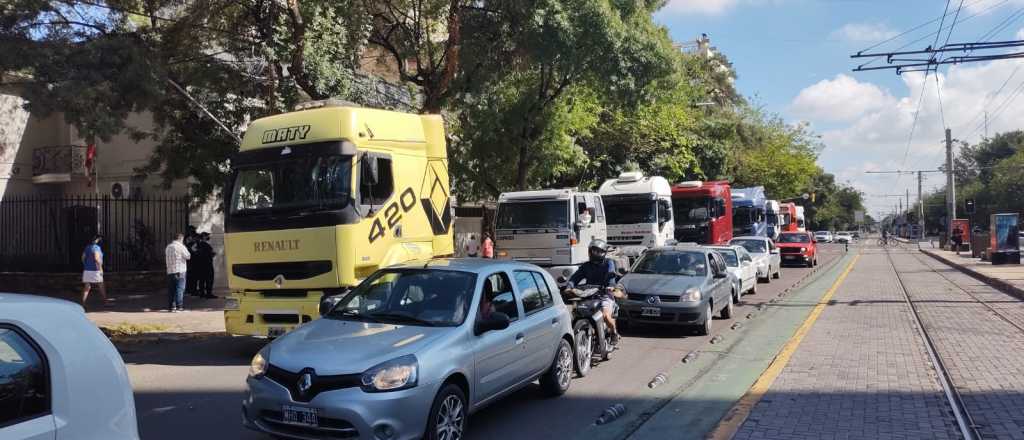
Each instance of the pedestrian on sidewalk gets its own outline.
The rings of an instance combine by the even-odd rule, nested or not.
[[[956,255],[960,255],[961,246],[963,241],[963,231],[958,224],[953,228],[951,240],[956,251]]]
[[[183,311],[183,296],[185,289],[187,277],[187,265],[191,255],[183,243],[184,239],[184,234],[178,233],[175,238],[165,249],[165,262],[167,270],[169,307],[168,312],[179,312]]]
[[[197,273],[189,276],[197,278],[197,290],[200,297],[208,299],[217,298],[213,293],[213,283],[215,274],[214,270],[213,259],[216,254],[209,242],[211,236],[209,232],[204,232],[200,234],[200,239],[196,245],[196,251],[193,255],[194,267]]]
[[[470,234],[467,242],[465,248],[465,252],[466,256],[473,258],[477,257],[479,252],[479,246],[477,242],[475,234]]]
[[[494,258],[494,244],[488,232],[484,232],[483,237],[482,256],[483,258],[492,259]]]
[[[183,241],[184,245],[191,255],[195,255],[198,251],[197,246],[200,240],[200,236],[195,226],[189,225]],[[185,294],[192,296],[199,296],[198,282],[199,278],[195,276],[189,276],[186,282]],[[190,259],[187,264],[187,272],[195,275],[199,272],[196,266],[196,259]]]
[[[99,291],[104,306],[109,306],[109,300],[106,293],[103,276],[103,253],[100,245],[103,238],[101,234],[96,234],[90,242],[86,246],[81,257],[83,264],[83,273],[82,278],[83,286],[81,304],[84,309],[92,286],[96,286]]]

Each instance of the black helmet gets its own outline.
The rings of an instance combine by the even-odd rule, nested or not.
[[[599,239],[596,239],[591,242],[588,249],[589,255],[589,260],[594,263],[599,263],[603,262],[607,253],[608,247],[607,243],[603,240]]]

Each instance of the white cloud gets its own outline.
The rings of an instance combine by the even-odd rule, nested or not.
[[[825,169],[869,194],[902,194],[910,188],[912,202],[916,196],[917,186],[915,177],[868,175],[864,171],[883,169],[894,170],[936,169],[944,160],[944,133],[943,116],[954,137],[976,144],[984,134],[984,112],[988,110],[988,134],[1020,129],[1020,121],[1017,115],[1024,114],[1024,95],[1007,101],[1019,87],[1024,91],[1024,60],[1005,60],[990,63],[952,66],[937,77],[941,87],[942,113],[939,108],[935,74],[926,77],[921,73],[907,73],[903,75],[903,87],[899,90],[890,91],[844,74],[811,85],[799,92],[789,107],[790,114],[809,121],[816,127],[829,127],[821,131],[822,139],[826,146],[819,161]],[[890,209],[895,199],[868,198],[871,210]],[[925,189],[943,184],[941,175],[933,173],[925,185]],[[908,141],[923,87],[924,94],[912,141]],[[1012,78],[998,96],[994,94],[1012,73]],[[997,113],[998,109],[1005,102],[1005,108]]]
[[[831,38],[851,43],[875,43],[897,36],[898,32],[881,23],[849,23],[832,32]]]
[[[1024,5],[1024,0],[966,0],[963,5],[963,9],[969,13],[978,14],[984,13],[985,14],[991,13],[997,11],[1001,8],[1011,6]],[[951,16],[955,13],[955,9],[950,5],[950,12]],[[963,13],[961,13],[961,17],[963,17]]]
[[[794,100],[790,109],[793,114],[803,118],[827,121],[846,121],[853,120],[864,114],[892,104],[896,99],[886,91],[871,83],[863,83],[845,74],[839,74],[833,79],[826,79],[802,90]]]
[[[672,13],[705,15],[719,15],[733,8],[738,2],[738,0],[670,0],[664,8],[664,11]]]
[[[1015,35],[1015,39],[1020,40],[1024,40],[1024,28],[1020,29],[1020,31],[1019,29]]]

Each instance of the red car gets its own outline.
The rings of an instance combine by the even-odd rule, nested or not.
[[[791,263],[796,263],[810,267],[817,266],[817,248],[812,233],[808,232],[782,232],[776,243],[781,255],[782,264]]]

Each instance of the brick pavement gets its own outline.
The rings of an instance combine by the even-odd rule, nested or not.
[[[909,308],[905,303],[892,268],[883,253],[868,250],[842,285],[765,396],[753,410],[734,438],[738,440],[769,439],[956,439],[960,435],[933,368],[917,331]]]
[[[903,276],[908,292],[917,305],[922,321],[932,338],[954,384],[960,392],[984,439],[1024,439],[1024,331],[1016,327],[1024,327],[1024,302],[983,284],[951,267],[926,256],[910,254],[893,254],[895,267]],[[964,290],[993,307],[1011,322],[1004,321],[990,309],[972,298]]]

